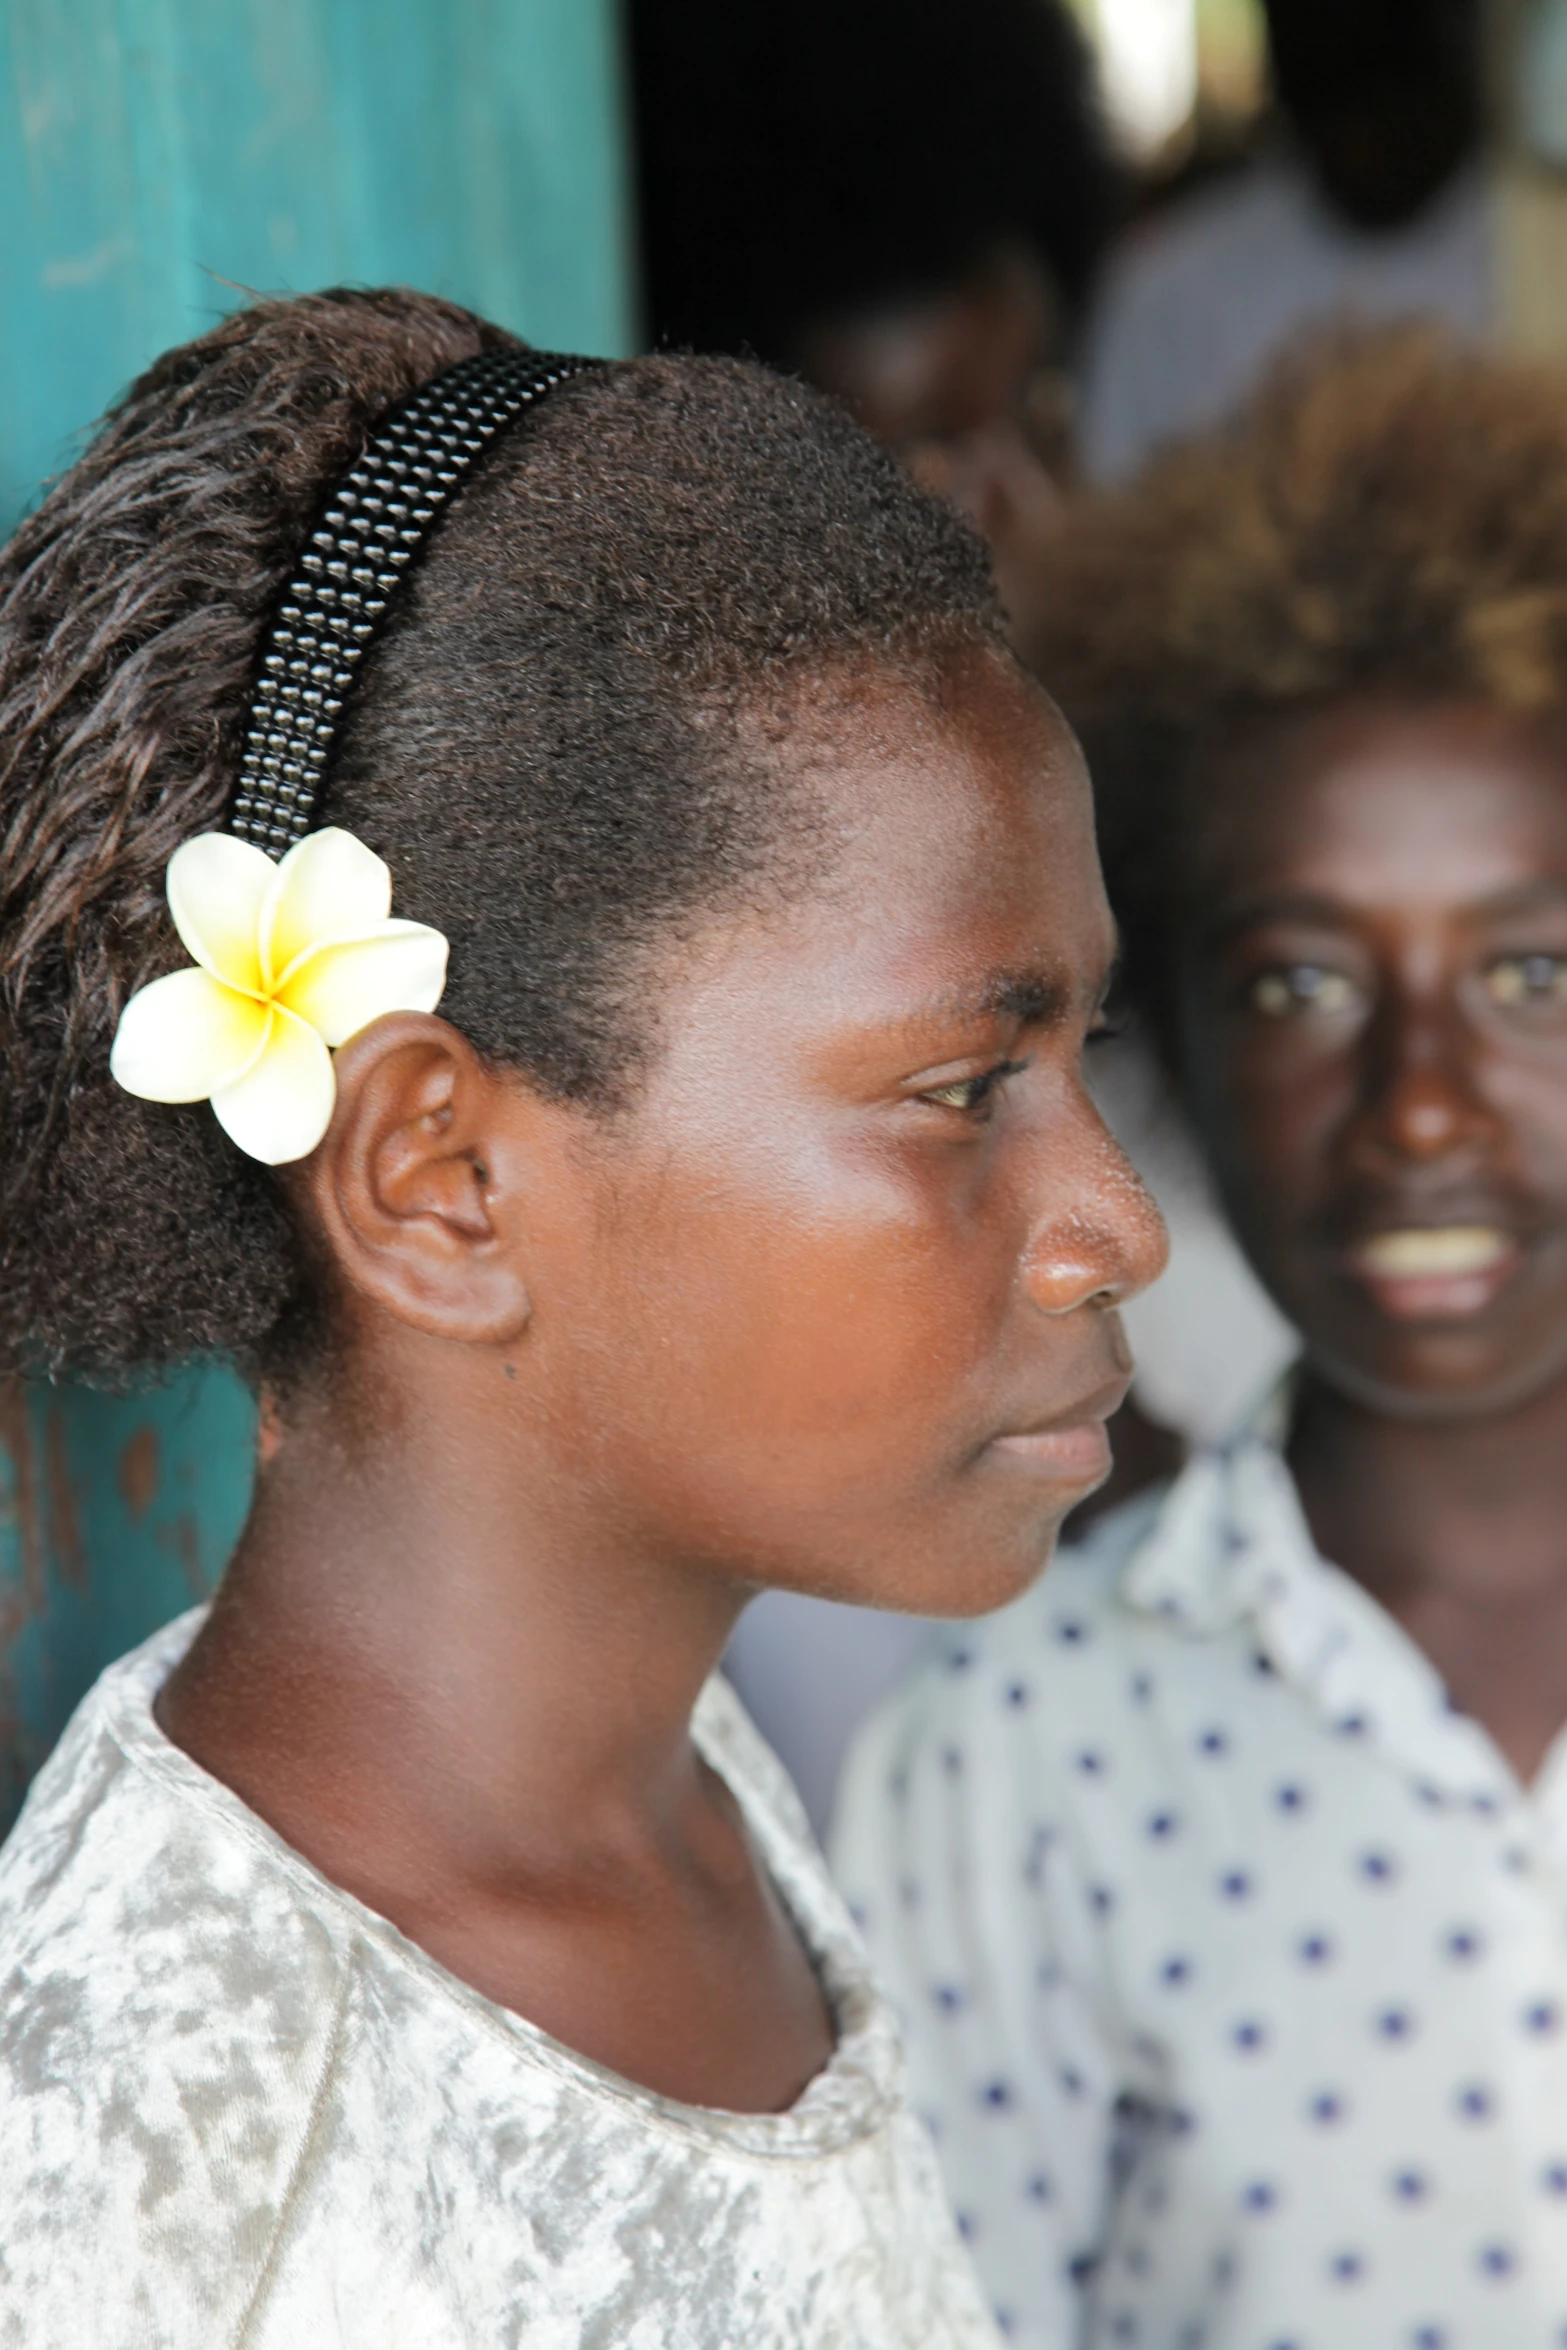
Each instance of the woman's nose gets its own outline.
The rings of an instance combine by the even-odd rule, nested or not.
[[[1365,1144],[1409,1162],[1437,1160],[1465,1148],[1485,1147],[1496,1135],[1497,1119],[1476,1084],[1457,1022],[1406,1020],[1387,1038],[1373,1068],[1359,1122]]]
[[[1149,1286],[1165,1269],[1169,1254],[1166,1227],[1153,1198],[1125,1156],[1106,1131],[1087,1193],[1064,1212],[1043,1218],[1031,1240],[1024,1262],[1024,1282],[1032,1304],[1050,1315],[1063,1315],[1086,1305],[1117,1307]]]
[[[1423,1158],[1443,1156],[1484,1121],[1475,1116],[1476,1105],[1452,1081],[1447,1071],[1436,1069],[1417,1069],[1402,1073],[1399,1082],[1390,1090],[1384,1113],[1389,1134],[1406,1157]]]

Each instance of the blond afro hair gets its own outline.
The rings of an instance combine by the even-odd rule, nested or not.
[[[1478,701],[1529,717],[1567,704],[1567,372],[1503,361],[1419,325],[1321,332],[1291,349],[1228,425],[1161,453],[1128,488],[1085,496],[1070,510],[1027,651],[1084,741],[1099,800],[1107,869],[1128,941],[1127,986],[1155,1020],[1182,911],[1184,815],[1216,756],[1250,729],[1361,695]]]

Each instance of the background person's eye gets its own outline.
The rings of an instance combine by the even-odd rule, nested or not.
[[[1486,969],[1483,982],[1492,1001],[1502,1006],[1546,1009],[1567,1007],[1567,954],[1538,951],[1501,956]]]
[[[1349,974],[1319,965],[1304,962],[1270,968],[1253,978],[1246,993],[1249,1006],[1271,1018],[1297,1017],[1304,1014],[1337,1015],[1359,1008],[1361,991]]]

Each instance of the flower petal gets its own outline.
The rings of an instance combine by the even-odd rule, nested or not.
[[[328,942],[300,957],[279,988],[277,1000],[316,1029],[335,1048],[383,1013],[399,1010],[433,1011],[444,989],[448,951],[447,940],[436,930],[414,922],[388,921],[363,938]]]
[[[331,827],[307,835],[287,853],[275,870],[260,929],[260,953],[269,988],[301,954],[328,939],[359,936],[383,922],[390,912],[392,885],[389,867],[357,838],[341,828]]]
[[[276,1006],[270,1011],[271,1029],[264,1047],[250,1069],[236,1082],[213,1093],[212,1106],[223,1128],[240,1148],[264,1164],[276,1165],[306,1157],[317,1146],[329,1125],[335,1101],[336,1085],[330,1054],[313,1027]]]
[[[265,993],[257,948],[262,907],[279,867],[255,845],[224,833],[207,833],[181,844],[169,862],[166,885],[168,900],[178,934],[197,963],[227,985],[252,995]]]
[[[243,1077],[266,1043],[270,1018],[268,1008],[250,995],[237,992],[198,968],[186,968],[151,983],[130,997],[120,1019],[110,1059],[111,1074],[122,1087],[144,1099],[169,1103],[198,1101]]]

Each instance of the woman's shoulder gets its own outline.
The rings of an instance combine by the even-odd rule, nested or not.
[[[156,2311],[158,2339],[175,2350],[227,2340],[256,2288],[305,2138],[341,1999],[346,1956],[330,1930],[217,1804],[194,1798],[179,1769],[160,1767],[150,1699],[194,1627],[188,1618],[110,1670],[82,1704],[0,1856],[0,2173],[7,2181],[1,2237],[6,2309],[25,2312],[29,2344],[139,2339],[135,2310]]]
[[[109,1667],[79,1706],[56,1750],[35,1779],[16,1826],[0,1852],[0,1988],[36,1983],[42,1971],[63,1982],[77,1963],[102,1976],[107,1952],[157,1951],[157,1964],[127,1964],[113,1975],[113,1991],[128,2013],[174,1991],[182,1968],[218,1969],[231,2007],[246,1985],[236,1954],[243,1949],[256,1976],[293,1970],[306,1954],[295,1936],[269,1939],[266,1928],[295,1913],[309,1913],[313,1927],[306,1939],[316,1971],[342,1960],[343,1924],[307,1898],[311,1873],[243,1803],[168,1740],[153,1716],[155,1695],[195,1635],[205,1611],[197,1608]]]
[[[753,2338],[780,2341],[820,2299],[822,2263],[858,2231],[865,2256],[841,2259],[833,2290],[856,2341],[909,2340],[908,2313],[934,2293],[948,2310],[952,2341],[983,2338],[962,2259],[947,2239],[900,2101],[894,2034],[785,1777],[727,1689],[714,1683],[698,1708],[697,1738],[743,1805],[781,1890],[812,1944],[843,2026],[835,2061],[789,2116],[699,2114],[617,2081],[449,1977],[377,1917],[329,1885],[157,1732],[150,1701],[173,1657],[166,1645],[116,1668],[85,1703],[0,1861],[0,2341],[19,2316],[29,2350],[121,2349],[155,2338],[165,2350],[207,2350],[230,2342],[412,2345],[435,2350],[537,2324],[565,2339],[629,2293],[661,2337],[708,2341],[687,2274],[668,2260],[670,2214],[691,2207],[710,2234],[717,2197],[737,2276],[767,2282],[769,2319]],[[844,2198],[826,2218],[804,2153],[840,2162]],[[760,2307],[758,2281],[739,2286],[742,2330]],[[881,2244],[882,2222],[909,2221],[903,2240]]]

